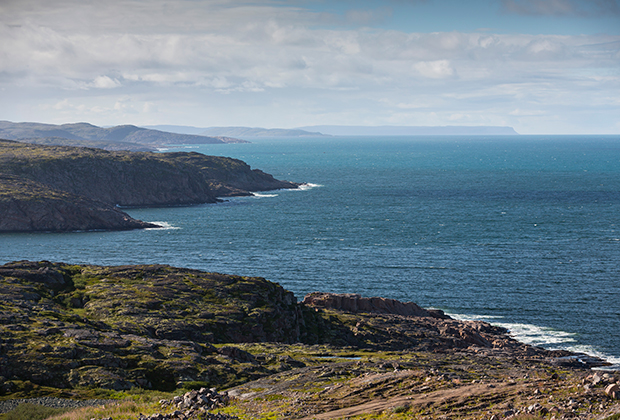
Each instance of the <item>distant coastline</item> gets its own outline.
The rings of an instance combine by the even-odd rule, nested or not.
[[[241,138],[268,137],[353,136],[415,136],[419,135],[432,136],[471,135],[505,135],[509,136],[520,135],[512,127],[502,126],[361,126],[327,125],[308,126],[289,129],[277,128],[245,127],[200,127],[173,125],[155,125],[143,127],[145,128],[187,135],[218,136],[227,136]]]
[[[307,130],[318,131],[326,135],[341,136],[412,136],[421,135],[430,136],[439,135],[443,136],[458,135],[520,135],[512,127],[502,126],[356,126],[334,125],[315,125],[317,126],[299,127],[303,130]]]

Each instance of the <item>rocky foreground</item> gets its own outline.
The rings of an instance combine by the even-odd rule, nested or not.
[[[236,159],[208,156],[197,153],[165,153],[110,151],[92,148],[39,145],[0,140],[0,232],[99,230],[123,230],[157,226],[133,219],[117,207],[130,206],[139,207],[189,205],[218,202],[223,197],[251,195],[253,191],[297,188],[299,184],[279,180]]]
[[[292,293],[262,278],[241,277],[159,265],[105,267],[22,261],[0,266],[0,392],[5,399],[47,396],[86,398],[99,388],[98,395],[142,389],[155,394],[170,393],[154,411],[167,419],[214,418],[214,410],[243,418],[292,418],[466,418],[504,418],[522,414],[560,418],[604,418],[619,408],[618,372],[592,372],[591,367],[604,365],[603,361],[585,356],[527,346],[512,339],[504,329],[481,322],[457,321],[440,312],[389,299],[315,293],[298,302]],[[180,389],[200,389],[211,392],[198,402],[199,394],[173,399]],[[210,388],[228,391],[220,395]]]

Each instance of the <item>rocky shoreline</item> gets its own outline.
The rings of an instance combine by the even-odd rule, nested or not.
[[[90,391],[130,393],[138,389],[155,393],[174,393],[181,389],[209,390],[211,400],[219,398],[211,388],[228,389],[227,413],[278,412],[281,418],[336,418],[390,411],[436,417],[455,411],[468,418],[469,413],[496,415],[498,419],[518,414],[554,415],[558,418],[593,418],[618,408],[619,373],[593,373],[590,368],[605,365],[604,361],[563,351],[552,351],[523,344],[511,338],[506,330],[480,321],[456,321],[440,311],[424,309],[413,303],[351,294],[310,293],[299,303],[292,293],[264,279],[226,275],[160,265],[141,265],[110,267],[23,261],[0,265],[0,399],[13,400],[49,395],[58,397],[69,393],[78,399],[87,399]],[[194,405],[179,406],[179,400],[161,406],[162,419],[200,418],[207,410],[188,410]],[[480,401],[474,408],[465,401]]]

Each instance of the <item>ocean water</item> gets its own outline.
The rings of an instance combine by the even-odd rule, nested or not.
[[[301,189],[267,192],[251,197],[233,198],[224,203],[186,207],[126,209],[135,218],[164,224],[166,228],[123,232],[96,232],[17,234],[0,234],[0,263],[24,259],[96,264],[160,263],[226,273],[265,277],[294,292],[299,299],[311,291],[347,292],[413,301],[425,307],[440,308],[458,318],[484,320],[509,328],[518,340],[550,348],[564,348],[599,355],[620,366],[620,136],[513,136],[509,137],[347,137],[256,139],[250,144],[179,146],[169,150],[192,151],[238,158],[281,179],[309,183]]]

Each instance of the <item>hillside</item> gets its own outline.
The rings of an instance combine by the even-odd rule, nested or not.
[[[99,147],[108,150],[121,150],[148,151],[160,147],[173,144],[207,144],[246,143],[246,141],[227,137],[213,137],[209,136],[180,134],[156,130],[152,130],[131,125],[124,125],[106,128],[99,127],[88,123],[78,123],[57,125],[27,122],[17,123],[6,121],[0,121],[0,138],[12,140],[25,141],[30,143],[90,147]]]
[[[357,295],[311,294],[299,304],[292,293],[265,279],[219,274],[162,265],[117,266],[113,267],[20,261],[0,266],[0,394],[7,398],[48,395],[80,397],[114,395],[113,391],[196,389],[203,387],[232,388],[233,413],[270,418],[337,418],[388,411],[395,418],[409,418],[416,413],[427,418],[454,413],[463,418],[488,418],[508,412],[571,414],[589,419],[618,405],[603,389],[618,379],[612,375],[593,377],[588,369],[601,361],[560,351],[549,351],[519,343],[509,337],[506,330],[481,322],[456,321],[437,311],[427,311],[414,304],[379,298],[363,298]],[[195,414],[167,418],[204,418]],[[138,393],[144,401],[148,394]]]
[[[58,146],[46,146],[0,140],[0,174],[6,175],[0,179],[3,203],[13,203],[11,208],[20,215],[15,218],[32,221],[20,224],[8,223],[8,213],[2,213],[0,224],[7,231],[40,230],[83,230],[88,225],[78,221],[91,209],[101,217],[104,210],[108,215],[115,214],[122,219],[107,219],[110,223],[107,229],[125,229],[131,226],[121,220],[133,220],[114,206],[153,206],[186,205],[218,202],[220,197],[250,195],[252,191],[262,191],[287,188],[296,188],[298,184],[278,180],[259,170],[253,170],[245,163],[235,159],[202,155],[198,153],[164,153],[113,151],[89,148]],[[56,225],[51,221],[58,219],[57,206],[46,207],[42,202],[59,203],[64,200],[72,209],[64,208],[64,222]],[[12,195],[12,191],[24,190],[26,185],[30,186],[29,197]],[[22,226],[31,226],[28,230]]]

